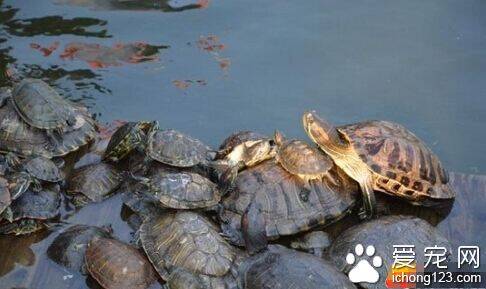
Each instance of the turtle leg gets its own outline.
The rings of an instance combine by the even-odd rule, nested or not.
[[[363,200],[363,206],[360,211],[359,215],[361,219],[369,219],[373,218],[376,214],[376,200],[374,192],[371,178],[367,178],[366,182],[360,183],[360,184]]]
[[[28,174],[24,173],[19,173],[14,177],[15,181],[15,182],[10,185],[9,187],[11,194],[11,199],[14,200],[21,196],[23,193],[27,191],[30,186],[32,182],[32,179]]]
[[[11,93],[10,89],[6,88],[1,88],[0,91],[0,107],[3,107],[6,103],[8,99],[11,95]]]
[[[9,170],[13,170],[19,167],[21,163],[20,158],[19,156],[12,152],[8,152],[5,156],[5,159],[8,171]]]
[[[254,196],[252,201],[245,211],[245,212],[241,220],[241,227],[245,244],[246,249],[251,256],[267,248],[268,242],[266,234],[266,222],[260,205],[256,201]]]
[[[317,257],[322,258],[323,254],[323,250],[319,248],[312,248],[311,250],[310,248],[310,253]]]

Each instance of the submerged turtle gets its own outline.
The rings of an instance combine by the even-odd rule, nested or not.
[[[298,140],[285,140],[284,136],[278,131],[275,132],[275,142],[278,147],[278,152],[276,156],[276,159],[283,168],[290,173],[299,177],[304,182],[304,186],[308,189],[310,189],[310,182],[314,180],[319,180],[323,178],[333,166],[332,160],[326,155],[321,152],[316,148],[310,146],[305,142]],[[307,201],[308,196],[304,193],[302,196],[303,201]]]
[[[75,225],[70,227],[56,237],[47,250],[48,257],[55,262],[75,272],[79,272],[86,273],[84,265],[85,258],[85,254],[88,244],[95,236],[109,238],[111,234],[110,230],[107,228],[102,228],[84,225]]]
[[[161,163],[176,167],[191,167],[202,164],[207,164],[211,149],[200,141],[175,130],[160,130],[153,130],[149,136],[146,151],[148,157]]]
[[[215,157],[215,161],[211,165],[218,170],[223,166],[223,171],[219,181],[224,184],[224,187],[229,188],[233,185],[239,171],[245,168],[254,166],[266,160],[274,157],[276,153],[275,144],[273,140],[260,134],[250,131],[243,131],[233,134],[223,141]]]
[[[159,168],[147,178],[143,181],[148,187],[148,194],[153,195],[165,208],[184,209],[192,209],[213,207],[220,202],[221,195],[216,185],[208,179],[196,173],[190,172],[182,172],[171,169],[167,169]]]
[[[104,154],[104,158],[115,162],[120,160],[126,157],[131,152],[135,149],[143,144],[146,140],[146,136],[149,131],[154,128],[158,126],[157,122],[137,121],[139,122],[130,122],[126,123],[117,129],[111,138],[108,144]]]
[[[322,257],[324,253],[329,247],[331,244],[328,234],[322,231],[312,231],[302,236],[297,239],[292,241],[290,245],[292,248],[302,250],[312,254],[318,257]]]
[[[86,269],[95,280],[105,289],[143,289],[147,288],[156,281],[156,275],[149,261],[136,249],[128,245],[117,240],[95,236],[89,243],[86,253]]]
[[[99,202],[105,199],[119,187],[123,180],[121,175],[114,166],[106,163],[95,164],[86,166],[74,171],[68,181],[67,193],[74,196],[73,202],[77,205],[81,205],[91,201],[94,202]]]
[[[235,193],[226,198],[222,203],[221,210],[219,214],[224,235],[234,244],[240,246],[244,245],[241,233],[241,219],[252,200],[260,205],[266,222],[265,234],[267,238],[273,240],[285,235],[290,235],[305,231],[321,225],[328,225],[350,213],[354,207],[359,189],[356,183],[337,167],[333,167],[322,179],[314,182],[308,195],[309,201],[305,202],[301,200],[302,191],[305,190],[301,181],[270,159],[256,166],[243,171],[238,176],[235,187]]]
[[[180,211],[176,212],[170,211],[165,213],[148,216],[141,226],[140,235],[143,247],[150,260],[159,274],[164,280],[168,280],[171,273],[175,270],[181,268],[186,270],[194,274],[212,277],[222,277],[229,273],[237,254],[236,249],[228,244],[219,234],[218,228],[211,222],[203,216],[194,212],[188,211]]]
[[[451,252],[451,245],[448,240],[441,235],[438,230],[423,220],[418,218],[398,215],[399,216],[389,216],[383,217],[357,225],[345,231],[335,239],[329,250],[329,254],[333,262],[336,264],[337,268],[347,274],[354,274],[351,269],[356,267],[358,262],[357,257],[365,253],[374,266],[374,270],[368,272],[378,272],[375,274],[371,274],[365,277],[371,281],[378,280],[379,276],[389,276],[388,271],[394,263],[394,245],[404,244],[413,246],[416,253],[415,260],[425,260],[424,251],[425,247],[441,247],[446,248],[446,252]],[[363,287],[369,289],[386,289],[386,283],[382,281],[374,283],[369,283],[365,281],[358,284]],[[368,261],[367,265],[371,267]]]
[[[31,233],[46,227],[44,221],[56,217],[60,213],[59,209],[61,197],[60,195],[58,186],[52,186],[51,188],[47,188],[37,192],[30,190],[28,190],[17,199],[11,203],[10,207],[12,212],[12,217],[10,221],[3,221],[0,225],[0,233],[5,234],[14,234],[18,235]]]
[[[330,156],[339,167],[360,184],[364,197],[366,216],[371,217],[375,212],[374,190],[401,197],[415,204],[426,205],[455,198],[455,193],[449,185],[448,173],[443,167],[438,157],[417,137],[401,125],[385,121],[370,121],[347,125],[336,128],[321,118],[314,112],[306,112],[303,116],[303,125],[310,138],[325,152]]]

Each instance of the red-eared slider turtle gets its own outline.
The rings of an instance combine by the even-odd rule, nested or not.
[[[67,127],[76,123],[76,115],[74,105],[67,101],[45,82],[39,79],[26,78],[16,85],[12,93],[12,98],[14,106],[21,118],[28,124],[33,127],[44,130],[54,130],[62,132]]]
[[[245,168],[254,166],[266,160],[274,157],[276,153],[275,144],[273,140],[260,134],[250,131],[243,131],[233,134],[223,141],[215,157],[215,161],[211,165],[222,173],[220,181],[226,188],[230,188],[233,184],[239,171]]]
[[[301,195],[304,188],[301,181],[273,161],[269,160],[243,171],[238,176],[235,186],[235,192],[229,195],[222,203],[222,208],[219,214],[224,234],[234,245],[244,246],[241,234],[241,218],[252,200],[258,203],[262,208],[262,213],[266,221],[266,236],[273,240],[285,235],[290,235],[305,231],[321,225],[328,225],[350,213],[356,202],[356,197],[359,191],[357,184],[338,168],[334,167],[320,180],[314,181],[308,196],[308,202],[301,201]]]
[[[99,202],[105,199],[121,185],[122,181],[122,176],[114,166],[106,163],[97,164],[86,166],[74,171],[68,181],[68,186],[66,190],[68,194],[73,195],[73,202],[77,205],[81,205],[91,201],[94,202]]]
[[[59,169],[58,165],[51,160],[47,158],[43,157],[36,157],[30,160],[22,167],[26,172],[33,177],[41,181],[50,182],[54,183],[62,181],[63,177],[62,173]]]
[[[129,122],[123,125],[115,131],[111,138],[105,151],[104,158],[115,162],[120,160],[127,156],[131,152],[138,147],[144,144],[146,140],[146,136],[150,130],[154,129],[158,126],[157,122],[137,121],[139,122]]]
[[[288,172],[299,177],[303,182],[304,186],[308,189],[310,189],[310,181],[322,179],[334,165],[331,159],[316,148],[310,146],[302,140],[286,140],[282,134],[277,130],[275,133],[275,142],[279,148],[276,157],[277,162]],[[302,197],[303,201],[307,201],[307,195],[303,193]]]
[[[30,190],[28,190],[17,199],[11,203],[10,207],[12,212],[12,222],[4,221],[0,225],[0,233],[5,234],[14,234],[19,235],[32,233],[45,227],[44,221],[55,217],[60,213],[59,208],[61,199],[58,186],[51,186],[51,188],[47,188],[37,192]]]
[[[122,242],[112,239],[95,236],[89,243],[86,253],[86,269],[95,280],[105,289],[145,289],[152,285],[156,280],[156,275],[149,261],[136,249]]]
[[[221,195],[216,185],[208,179],[196,173],[190,172],[183,172],[170,169],[158,169],[143,181],[148,186],[148,194],[152,195],[161,203],[163,207],[177,209],[192,209],[213,207],[220,202]]]
[[[331,242],[328,234],[322,231],[313,231],[306,234],[294,240],[289,245],[294,249],[302,250],[312,254],[318,257],[322,257],[324,252],[328,249],[331,244]]]
[[[170,273],[179,268],[182,268],[194,274],[203,275],[213,277],[222,277],[228,274],[236,258],[237,250],[226,242],[219,234],[218,228],[204,216],[190,211],[180,211],[176,212],[170,211],[165,213],[148,216],[143,223],[140,230],[140,234],[142,245],[150,260],[159,274],[164,280],[168,280]]]
[[[7,180],[0,176],[0,218],[1,220],[1,216],[5,209],[7,209],[10,205],[12,200],[11,197],[9,187]]]
[[[244,289],[294,288],[303,289],[326,289],[330,288],[357,289],[349,280],[347,276],[343,274],[330,262],[309,254],[289,249],[279,245],[270,245],[267,250],[249,258],[243,262],[238,271],[239,288]]]
[[[176,167],[192,167],[201,164],[207,164],[211,149],[200,141],[175,130],[157,130],[152,131],[149,136],[146,150],[148,157],[161,163]]]
[[[110,228],[102,228],[84,225],[75,225],[66,229],[66,230],[56,237],[47,250],[47,254],[49,258],[60,265],[65,267],[75,272],[87,273],[84,268],[85,254],[88,244],[95,236],[109,238],[111,234]]]
[[[383,217],[357,225],[345,231],[335,239],[329,250],[329,254],[332,260],[336,265],[338,269],[347,274],[354,275],[353,270],[359,270],[359,266],[367,265],[366,270],[371,269],[368,274],[360,275],[366,279],[374,277],[375,279],[370,281],[376,281],[376,276],[380,279],[375,283],[369,283],[364,280],[358,284],[363,287],[369,289],[387,288],[385,281],[388,271],[394,263],[394,245],[401,246],[405,245],[414,246],[415,258],[416,264],[424,264],[427,260],[424,255],[424,249],[427,247],[442,247],[446,248],[447,252],[451,253],[451,244],[433,227],[423,220],[418,218],[402,216],[389,216]]]
[[[374,215],[374,190],[381,191],[392,195],[401,197],[415,204],[424,205],[440,201],[454,199],[455,193],[449,185],[448,173],[443,167],[437,156],[417,137],[401,125],[385,121],[369,121],[342,126],[337,128],[319,117],[315,112],[306,112],[303,116],[303,125],[310,138],[325,152],[330,156],[339,167],[360,184],[364,197],[365,210],[368,217]]]

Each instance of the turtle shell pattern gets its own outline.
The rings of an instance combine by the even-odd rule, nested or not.
[[[220,146],[217,154],[216,155],[215,159],[222,159],[225,157],[237,146],[248,141],[255,141],[269,138],[265,136],[256,132],[250,131],[241,131],[233,134],[226,138]]]
[[[78,272],[82,271],[85,259],[85,253],[89,242],[96,236],[108,238],[111,236],[108,231],[102,228],[84,225],[75,225],[70,227],[56,237],[47,250],[47,254],[50,259],[59,264],[74,271]]]
[[[32,159],[27,162],[24,168],[29,174],[38,179],[49,182],[57,182],[62,181],[63,177],[59,169],[55,163],[51,160],[47,158],[43,157],[37,157]]]
[[[208,179],[196,173],[188,172],[169,172],[165,173],[157,173],[150,177],[150,192],[156,197],[164,207],[179,209],[191,209],[211,207],[219,203],[221,196],[219,191],[216,185]]]
[[[443,167],[438,157],[421,140],[408,130],[399,124],[385,121],[370,121],[343,126],[338,129],[349,141],[360,157],[376,175],[375,180],[375,189],[394,195],[403,197],[413,202],[422,203],[423,200],[438,199],[450,199],[455,197],[455,193],[448,183],[449,181],[448,173]]]
[[[10,193],[7,180],[2,177],[0,177],[0,215],[11,203],[12,202]]]
[[[268,249],[262,253],[249,258],[239,267],[239,281],[241,289],[291,288],[308,289],[322,289],[333,288],[356,289],[353,283],[330,262],[321,258],[308,254],[289,249],[279,245],[270,245]]]
[[[105,157],[109,158],[120,159],[127,155],[136,145],[142,142],[142,139],[139,132],[137,132],[138,126],[138,122],[128,122],[117,129],[110,139],[110,140],[105,151]]]
[[[108,196],[122,184],[122,177],[115,167],[106,163],[98,163],[100,164],[89,165],[74,171],[68,182],[67,193],[80,193],[84,195],[93,202],[100,202]]]
[[[86,268],[92,277],[97,280],[102,287],[106,289],[143,289],[147,288],[156,281],[156,275],[149,261],[136,249],[126,244],[114,239],[96,237],[90,241],[86,253]]]
[[[17,111],[24,121],[35,128],[44,129],[63,129],[68,125],[68,121],[74,119],[74,110],[72,105],[58,94],[55,90],[42,80],[38,79],[30,79],[28,78],[21,81],[15,88],[12,94],[12,98]]]
[[[13,215],[13,220],[16,221],[22,219],[37,219],[42,220],[56,217],[61,212],[59,210],[61,198],[60,194],[56,187],[51,189],[44,189],[39,192],[35,192],[29,189],[18,198],[12,202],[11,207]]]
[[[147,147],[147,153],[150,158],[162,163],[177,167],[191,167],[202,163],[203,164],[207,162],[208,155],[211,149],[200,141],[175,130],[156,130],[150,134]]]
[[[320,175],[325,173],[334,166],[332,159],[317,148],[309,145],[305,142],[300,140],[290,140],[284,142],[279,148],[277,156],[277,159],[282,166],[289,172],[296,175]]]
[[[209,276],[218,277],[225,275],[230,269],[236,257],[236,249],[229,245],[219,234],[218,228],[205,217],[194,212],[188,211],[179,211],[155,215],[145,220],[141,227],[140,235],[143,247],[153,265],[164,280],[168,280],[170,272],[178,268],[183,268],[195,274],[200,274]]]
[[[271,160],[268,160],[239,174],[236,180],[236,191],[223,201],[223,208],[219,216],[222,222],[223,231],[230,239],[232,243],[240,246],[244,245],[241,233],[241,219],[246,209],[254,198],[261,206],[266,222],[266,234],[269,239],[276,239],[281,236],[294,234],[305,231],[320,225],[327,225],[350,213],[356,202],[359,189],[356,183],[337,167],[333,167],[323,179],[312,181],[308,201],[302,201],[300,195],[304,187],[298,179]]]

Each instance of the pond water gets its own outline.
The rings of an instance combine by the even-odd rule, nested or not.
[[[230,133],[244,128],[271,134],[276,127],[291,137],[306,138],[299,117],[305,109],[315,109],[335,123],[342,124],[367,119],[384,119],[402,123],[425,141],[438,155],[449,170],[472,174],[486,174],[486,129],[486,18],[486,1],[368,1],[364,2],[311,0],[299,1],[148,0],[38,0],[0,1],[0,85],[9,84],[6,74],[8,64],[22,75],[43,78],[69,98],[87,105],[100,121],[151,119],[159,121],[162,127],[175,128],[216,146]],[[22,238],[0,237],[0,288],[96,288],[94,282],[69,275],[45,257],[45,249],[57,234],[46,232]],[[115,196],[106,202],[86,207],[65,220],[72,223],[112,224],[117,236],[123,240],[130,239],[130,229],[120,217],[121,197]],[[450,214],[470,213],[470,218],[462,217],[466,222],[473,223],[470,242],[485,240],[478,231],[486,219],[481,206],[470,200],[480,199],[485,206],[484,189],[480,193],[468,195],[461,210]]]

